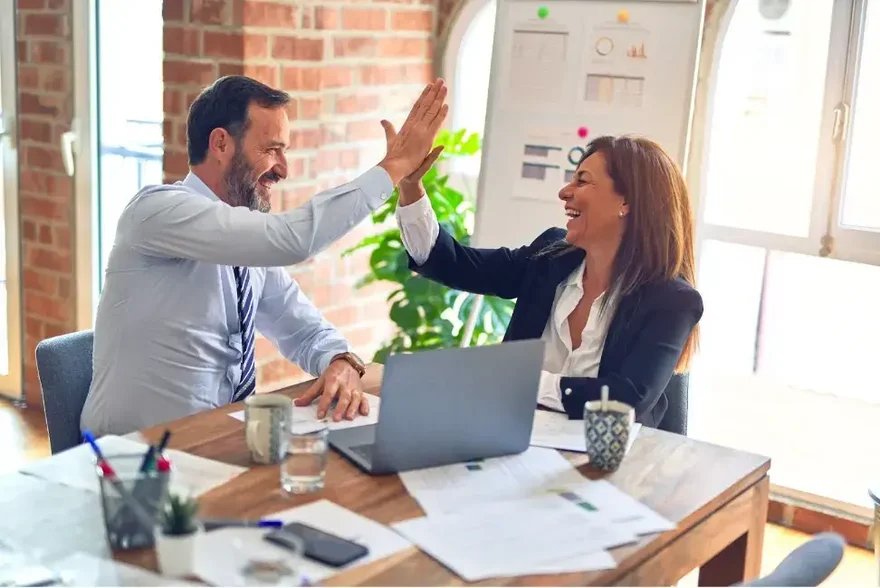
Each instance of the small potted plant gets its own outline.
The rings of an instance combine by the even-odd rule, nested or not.
[[[159,568],[164,575],[176,577],[183,577],[192,573],[196,550],[196,543],[201,528],[197,518],[198,504],[195,499],[177,494],[170,494],[162,512],[160,528],[156,538],[156,550]]]

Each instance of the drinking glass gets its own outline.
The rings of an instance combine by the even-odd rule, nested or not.
[[[281,487],[286,493],[296,495],[317,491],[323,489],[326,469],[328,460],[328,423],[326,419],[320,420],[296,421],[292,423],[288,446],[288,451],[281,465]]]

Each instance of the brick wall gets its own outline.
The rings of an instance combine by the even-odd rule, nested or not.
[[[358,0],[332,0],[321,4],[286,0],[164,0],[165,178],[174,181],[187,173],[185,119],[187,107],[202,88],[221,75],[245,74],[291,93],[294,99],[289,109],[291,121],[290,178],[273,194],[273,210],[289,209],[307,201],[317,191],[351,180],[357,173],[378,162],[384,153],[383,133],[378,122],[383,116],[399,123],[426,81],[432,77],[434,0],[395,0],[364,3]],[[307,295],[348,338],[358,352],[368,359],[390,332],[386,301],[387,288],[354,289],[355,281],[364,275],[368,260],[364,254],[343,258],[341,252],[374,229],[368,220],[342,242],[310,261],[289,269]],[[278,355],[272,345],[262,339],[257,346],[259,388],[266,389],[303,378],[303,374]]]
[[[73,181],[65,172],[59,147],[61,134],[69,129],[73,106],[71,26],[70,0],[15,0],[17,12],[17,44],[19,108],[19,179],[22,251],[23,358],[25,397],[30,405],[41,406],[40,392],[34,357],[35,346],[41,339],[74,330],[75,313],[72,221],[73,209]]]

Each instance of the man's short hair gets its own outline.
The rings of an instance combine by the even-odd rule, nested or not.
[[[187,143],[189,164],[194,166],[204,162],[208,152],[210,133],[217,128],[223,128],[238,140],[243,136],[248,126],[248,108],[252,103],[264,108],[276,108],[286,106],[290,101],[290,96],[285,92],[274,89],[254,79],[244,76],[227,76],[219,79],[201,93],[190,107],[187,120]]]

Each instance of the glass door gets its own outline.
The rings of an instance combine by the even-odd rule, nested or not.
[[[22,344],[19,271],[20,257],[18,199],[17,183],[18,175],[17,144],[15,135],[17,130],[16,101],[16,51],[14,5],[10,2],[1,2],[0,7],[0,249],[0,341],[0,395],[20,401],[22,392],[21,371],[21,350]]]
[[[74,173],[76,179],[78,226],[89,226],[91,239],[80,239],[77,252],[79,293],[78,321],[81,328],[90,328],[103,284],[106,265],[114,240],[119,215],[134,195],[145,185],[162,183],[163,131],[163,31],[162,0],[84,0],[74,4],[75,68],[77,72],[75,136],[71,145],[77,164]]]

